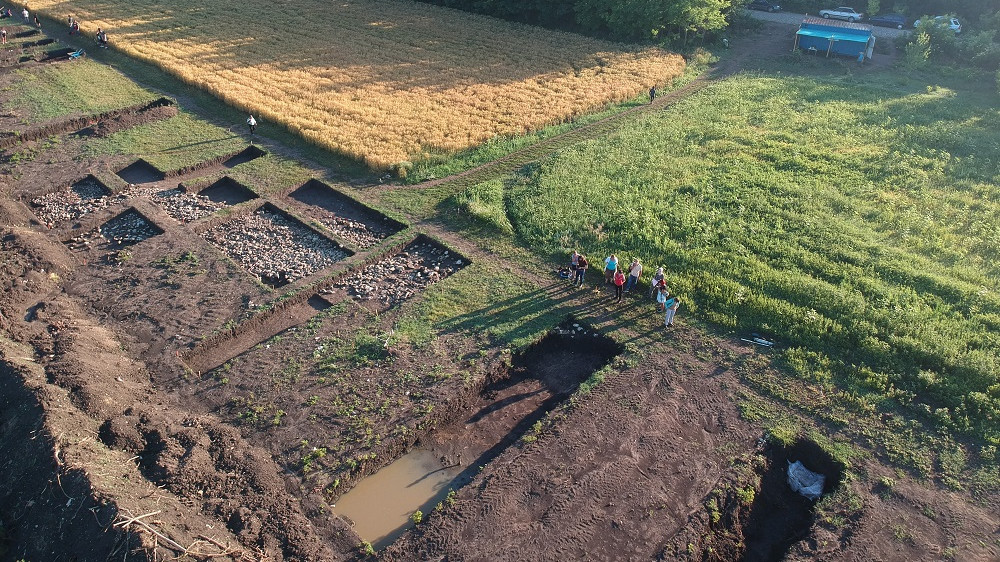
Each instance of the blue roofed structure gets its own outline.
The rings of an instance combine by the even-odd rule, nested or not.
[[[875,42],[871,26],[845,22],[839,22],[816,18],[805,18],[796,34],[793,50],[798,49],[818,53],[822,52],[828,57],[832,54],[855,57],[862,53],[866,59],[871,59]]]

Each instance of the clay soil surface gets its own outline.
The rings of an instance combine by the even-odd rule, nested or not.
[[[996,508],[896,473],[867,456],[854,461],[853,475],[830,489],[825,509],[790,494],[782,483],[788,455],[774,450],[761,429],[745,419],[739,407],[753,394],[742,374],[774,367],[767,351],[680,321],[668,332],[651,313],[646,324],[621,325],[619,313],[652,307],[640,294],[616,310],[600,286],[580,291],[553,277],[538,281],[540,298],[572,308],[581,317],[553,324],[542,344],[514,352],[484,334],[445,331],[426,343],[399,339],[396,322],[437,283],[462,282],[469,264],[503,261],[435,224],[399,225],[367,207],[323,198],[321,189],[269,194],[224,208],[195,199],[170,207],[178,183],[243,165],[241,161],[222,162],[167,179],[148,173],[136,191],[126,185],[73,191],[71,186],[93,173],[121,171],[139,156],[82,157],[89,135],[66,131],[58,143],[32,144],[33,159],[0,158],[0,516],[0,560],[348,560],[365,558],[361,537],[330,508],[352,486],[418,444],[432,450],[444,466],[464,466],[463,485],[451,501],[377,555],[385,560],[941,560],[998,560]],[[328,244],[343,243],[359,252],[331,265],[323,264],[277,289],[204,238],[204,233],[267,204],[337,226],[318,233]],[[37,199],[57,192],[65,204],[102,200],[43,221]],[[795,529],[768,517],[778,504],[797,506]],[[129,120],[93,125],[95,132],[126,129],[137,124]],[[760,53],[777,53],[784,43],[774,38]],[[895,479],[891,491],[875,485],[882,476]]]

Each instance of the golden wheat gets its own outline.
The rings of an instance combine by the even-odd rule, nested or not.
[[[658,49],[630,47],[407,1],[354,0],[332,3],[321,0],[242,0],[133,0],[117,3],[89,0],[32,0],[32,8],[63,22],[69,14],[80,20],[84,31],[93,34],[99,26],[107,30],[113,45],[268,121],[277,122],[318,144],[383,170],[403,162],[450,154],[476,145],[497,135],[515,135],[574,117],[608,103],[632,98],[653,84],[668,81],[683,71],[683,58]]]

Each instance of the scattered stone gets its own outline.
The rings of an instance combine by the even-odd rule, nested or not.
[[[387,233],[372,228],[367,224],[333,215],[319,220],[319,222],[329,229],[339,238],[348,242],[361,249],[367,249],[380,243],[383,239],[387,237]]]
[[[282,214],[271,211],[265,207],[252,214],[232,220],[204,233],[204,238],[219,247],[250,272],[261,277],[262,281],[273,286],[280,286],[302,278],[345,258],[348,254],[334,242],[320,235]]]
[[[109,195],[107,189],[94,179],[87,178],[65,189],[32,199],[36,215],[41,222],[50,228],[63,221],[76,220],[85,215],[96,210],[105,208],[119,201],[116,197]]]
[[[162,230],[133,208],[111,219],[99,227],[100,234],[108,241],[121,246],[129,245],[137,243],[162,233]]]
[[[184,192],[177,188],[164,190],[131,184],[119,193],[109,194],[105,188],[95,180],[86,179],[66,189],[33,199],[32,204],[35,208],[35,214],[42,223],[52,228],[66,221],[77,220],[90,213],[117,205],[126,203],[133,198],[143,197],[150,198],[161,206],[168,215],[181,222],[189,223],[209,215],[226,206],[224,203],[217,203],[201,195]]]
[[[158,192],[153,196],[155,201],[160,205],[169,216],[181,222],[189,223],[212,214],[227,205],[223,203],[213,201],[207,197],[199,194],[188,193],[175,188]]]
[[[342,291],[355,300],[372,303],[381,308],[390,308],[410,298],[428,286],[454,273],[458,269],[445,265],[445,258],[448,252],[439,245],[427,242],[414,242],[399,253],[379,261],[345,277],[321,292],[330,294]]]

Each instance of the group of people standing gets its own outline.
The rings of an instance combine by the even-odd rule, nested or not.
[[[108,37],[106,31],[99,27],[96,34],[96,41],[99,47],[107,48],[108,42]],[[80,35],[80,26],[78,21],[70,15],[67,19],[67,23],[69,28],[69,35]],[[13,18],[12,11],[7,7],[0,7],[0,19]],[[3,45],[7,43],[7,29],[4,28],[0,30],[0,41]],[[25,23],[29,23],[31,16],[27,7],[23,7],[22,14]],[[41,29],[41,22],[36,14],[33,18],[33,23],[37,28]]]
[[[0,19],[4,19],[13,18],[13,11],[8,7],[0,7]],[[0,29],[0,44],[7,45],[7,37],[8,33],[6,27]],[[25,5],[22,14],[25,23],[29,23],[30,13]],[[34,24],[37,28],[41,29],[41,22],[36,15],[34,18]]]
[[[603,271],[606,285],[612,285],[614,289],[614,299],[616,303],[622,303],[623,294],[635,290],[641,279],[643,268],[640,258],[636,258],[627,266],[614,253],[604,259],[604,267]],[[666,279],[663,267],[659,267],[651,278],[649,297],[656,300],[658,310],[665,314],[664,323],[665,327],[673,326],[673,320],[681,302],[680,298],[675,295],[671,295],[667,286]],[[576,286],[583,286],[585,275],[590,266],[589,260],[583,255],[574,250],[571,255],[570,264],[566,277]]]
[[[107,48],[108,44],[108,39],[107,32],[102,27],[98,27],[95,37],[98,47]],[[74,19],[71,14],[68,18],[68,23],[70,30],[69,35],[80,35],[80,26],[78,20]]]

